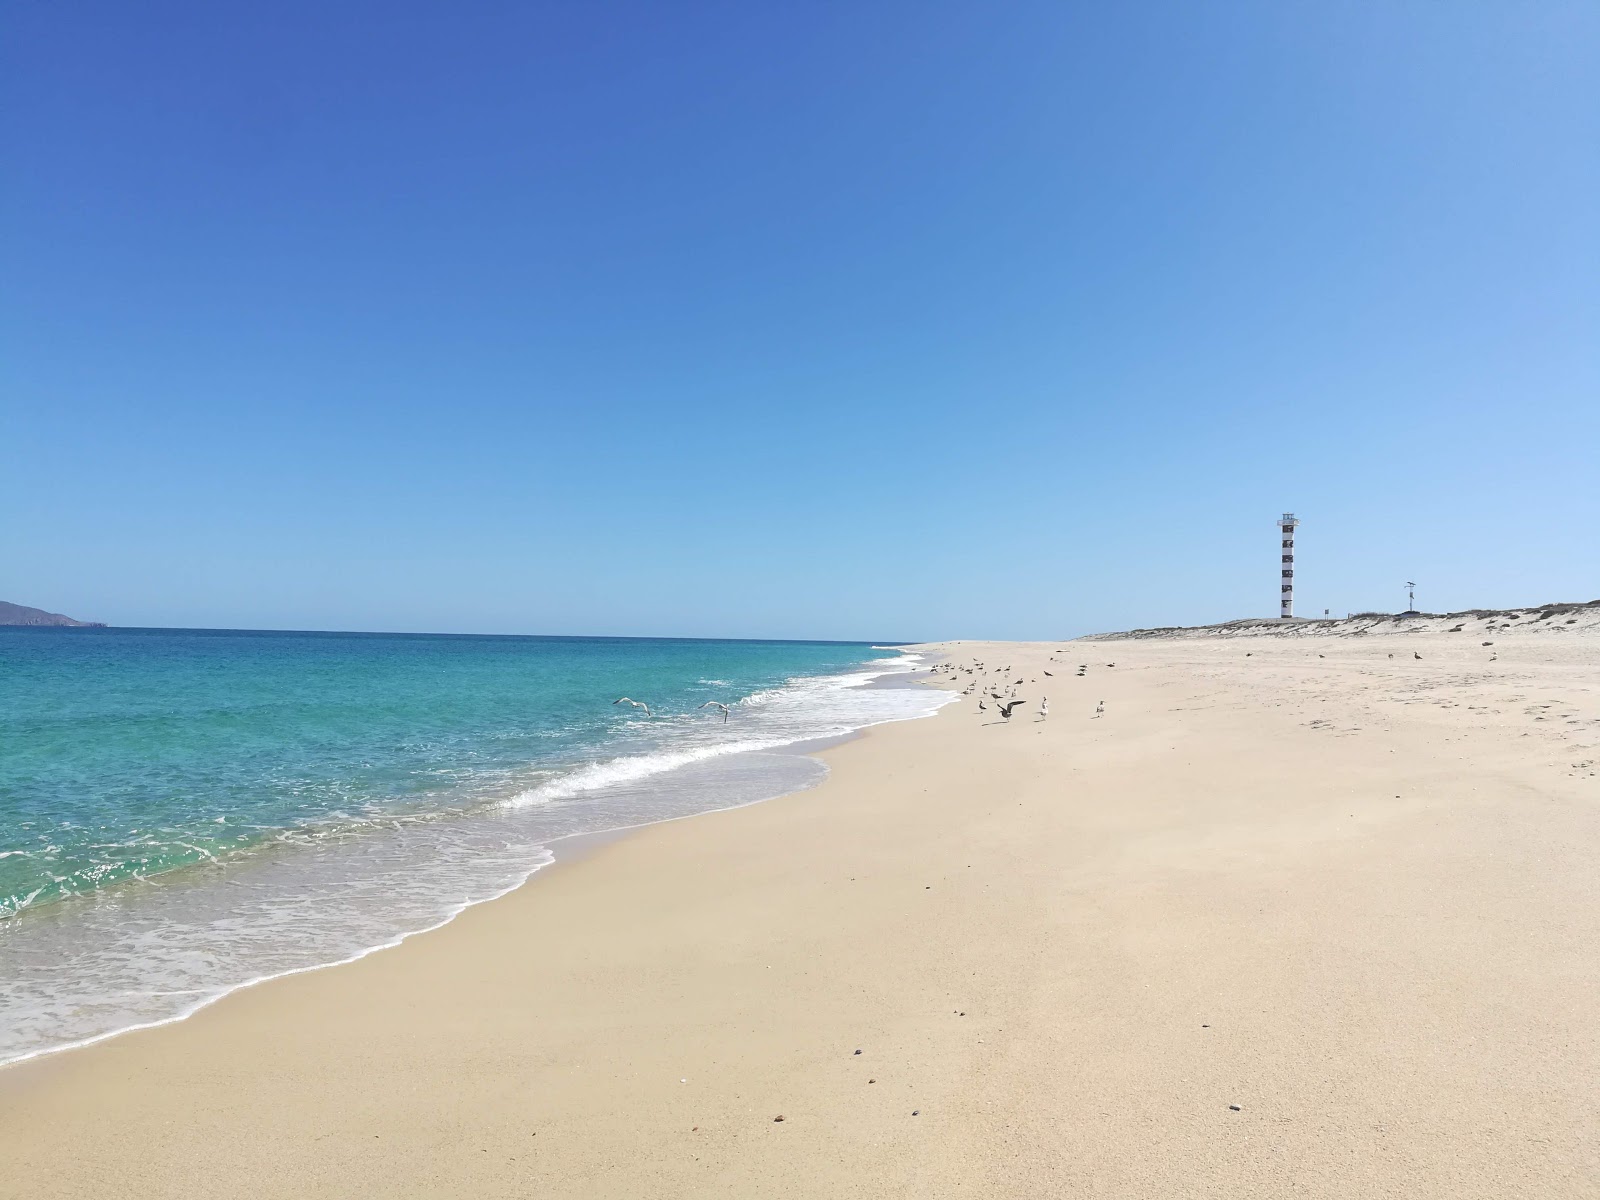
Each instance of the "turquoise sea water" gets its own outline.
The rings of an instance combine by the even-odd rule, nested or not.
[[[877,723],[929,714],[942,696],[894,684],[917,660],[885,648],[857,644],[152,630],[0,629],[0,1063],[176,1016],[249,981],[350,958],[447,919],[463,906],[503,892],[549,861],[558,838],[732,806],[812,785],[824,770],[795,747]],[[651,713],[611,702],[625,695],[650,705]],[[729,718],[703,703],[729,703]]]

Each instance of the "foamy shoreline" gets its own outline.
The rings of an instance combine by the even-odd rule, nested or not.
[[[509,817],[442,812],[418,820],[428,843],[378,870],[364,886],[369,891],[391,890],[384,909],[328,913],[325,907],[362,880],[373,855],[402,835],[379,828],[357,841],[284,847],[275,857],[269,844],[252,858],[159,881],[157,892],[135,895],[132,913],[122,891],[72,899],[66,906],[24,914],[29,927],[5,929],[12,970],[9,993],[0,1004],[0,1068],[181,1021],[243,989],[304,973],[351,963],[446,925],[468,909],[521,887],[558,858],[558,848],[573,841],[758,803],[817,785],[827,769],[802,749],[818,740],[849,736],[882,720],[916,719],[938,705],[864,707],[830,723],[828,711],[818,711],[819,729],[784,738],[745,739],[617,757],[564,773],[500,802]],[[249,922],[234,966],[211,967],[206,978],[174,974],[169,982],[143,975],[130,947],[154,936],[170,943],[191,925],[196,946],[206,933],[193,912],[224,911],[228,926]],[[271,894],[253,909],[241,910],[238,889],[265,877],[277,892],[333,889],[316,914],[321,942],[309,939],[299,921],[279,935],[261,925],[270,912]],[[914,654],[866,661],[858,670],[812,680],[825,706],[829,690],[858,688],[907,674]],[[529,820],[517,811],[563,802],[592,805],[541,835],[538,823],[501,849],[501,842]],[[442,837],[455,854],[472,853],[474,864],[434,880],[422,855]],[[57,967],[64,951],[70,963],[104,961],[113,973],[68,980]],[[628,788],[644,799],[617,810],[640,819],[607,820],[606,793]],[[75,1005],[77,1034],[56,1015]],[[408,892],[401,898],[384,881],[404,879]]]

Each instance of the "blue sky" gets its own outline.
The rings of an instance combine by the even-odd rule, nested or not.
[[[692,4],[431,4],[10,4],[1,65],[0,597],[116,624],[840,638],[1039,637],[1275,612],[1278,513],[1300,515],[1299,611],[1402,608],[1407,578],[1431,610],[1600,596],[1600,7],[1590,3]]]

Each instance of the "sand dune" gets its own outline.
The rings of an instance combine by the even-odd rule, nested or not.
[[[1399,614],[1361,613],[1341,619],[1309,618],[1250,618],[1207,626],[1154,628],[1092,635],[1080,641],[1107,641],[1215,637],[1270,637],[1274,638],[1353,637],[1376,635],[1460,634],[1504,632],[1567,633],[1592,631],[1600,626],[1600,601],[1573,603],[1552,603],[1520,609],[1493,610],[1477,609],[1445,614],[1411,612]]]

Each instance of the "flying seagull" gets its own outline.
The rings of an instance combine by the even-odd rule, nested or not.
[[[1026,703],[1026,701],[1021,699],[999,704],[998,703],[997,707],[1003,719],[1009,720],[1015,708]]]
[[[648,705],[631,699],[627,697],[623,697],[613,701],[614,705],[626,703],[636,708],[642,709],[647,717],[652,716]]]
[[[714,701],[709,701],[698,707],[701,709],[712,707],[718,708],[722,713],[724,719],[724,723],[727,723],[729,716],[729,706],[723,703]]]

